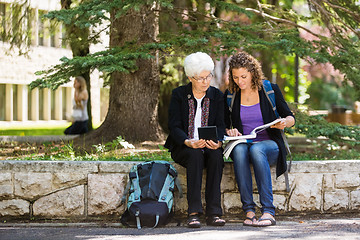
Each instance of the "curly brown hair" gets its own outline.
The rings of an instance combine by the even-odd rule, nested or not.
[[[235,55],[232,56],[229,62],[229,91],[232,93],[236,92],[240,90],[237,84],[234,82],[232,72],[233,69],[243,68],[247,69],[247,71],[251,73],[252,77],[252,81],[251,88],[260,90],[262,87],[262,80],[264,79],[264,75],[259,61],[251,55],[245,52],[240,52]]]

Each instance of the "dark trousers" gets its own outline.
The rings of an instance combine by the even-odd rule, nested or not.
[[[187,178],[187,191],[188,213],[203,213],[202,206],[201,196],[202,176],[203,170],[206,166],[206,182],[205,191],[206,211],[206,215],[222,215],[221,200],[221,191],[220,186],[224,163],[222,153],[222,149],[210,150],[212,149],[193,149],[184,145],[171,153],[171,155],[174,161],[186,168]]]
[[[64,133],[67,135],[78,134],[83,134],[87,132],[88,132],[88,128],[87,123],[88,125],[88,120],[84,120],[86,121],[77,121],[73,122],[73,124],[66,129],[65,129]]]

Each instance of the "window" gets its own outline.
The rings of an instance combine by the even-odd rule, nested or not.
[[[38,16],[38,45],[40,46],[44,46],[44,37],[45,39],[44,33],[45,35],[44,26],[44,19],[43,21],[42,17],[45,13],[44,11],[40,11],[39,9]]]
[[[67,48],[67,44],[65,38],[66,40],[66,30],[64,25],[62,25],[61,32],[61,47],[63,48]]]
[[[6,10],[6,4],[4,3],[0,3],[0,40],[1,40],[5,39],[6,27],[6,23],[5,19],[6,15],[5,16]]]

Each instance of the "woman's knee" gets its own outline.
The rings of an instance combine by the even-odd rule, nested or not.
[[[250,149],[250,155],[253,163],[268,163],[269,157],[270,159],[274,158],[277,159],[278,153],[279,152],[278,147],[276,143],[272,141],[268,141],[266,142],[262,142],[254,144]]]
[[[233,161],[242,161],[248,158],[248,148],[246,144],[238,144],[233,150],[231,154],[231,159],[232,157]]]

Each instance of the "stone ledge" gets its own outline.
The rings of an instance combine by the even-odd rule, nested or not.
[[[45,217],[53,219],[65,217],[79,217],[84,218],[96,216],[119,216],[124,211],[125,205],[120,206],[120,199],[128,179],[127,175],[131,167],[140,162],[130,162],[116,161],[112,162],[70,161],[5,161],[0,161],[0,217]],[[271,168],[272,172],[274,196],[274,203],[277,208],[277,212],[286,215],[298,212],[321,213],[351,212],[360,210],[360,160],[339,160],[337,161],[309,161],[293,162],[289,178],[291,190],[288,194],[285,190],[285,184],[284,177],[275,178],[275,167]],[[225,215],[238,214],[242,213],[240,199],[231,162],[226,162],[221,186],[222,190],[222,204]],[[175,198],[175,209],[177,213],[185,214],[187,207],[186,198],[180,199],[177,192]],[[186,173],[184,168],[177,164],[173,163],[179,174],[179,178],[184,191],[186,194]],[[259,205],[257,190],[254,180],[254,201]]]

